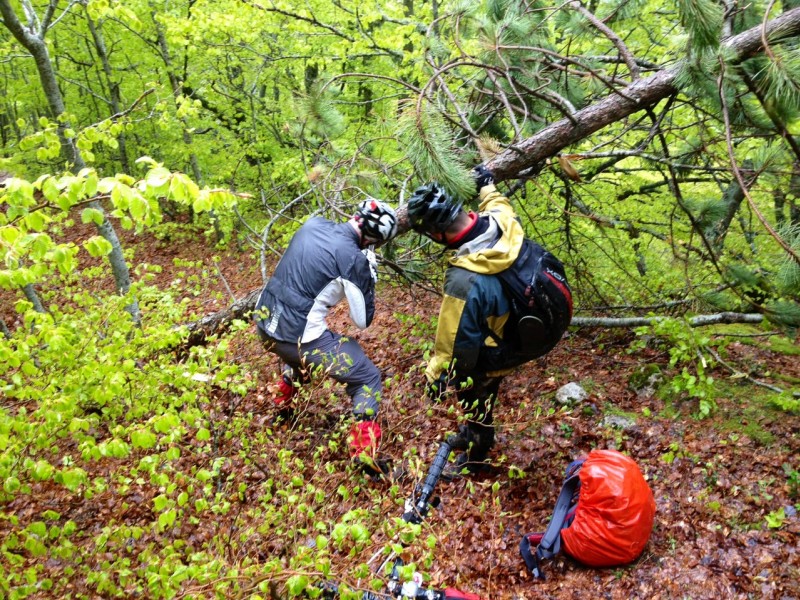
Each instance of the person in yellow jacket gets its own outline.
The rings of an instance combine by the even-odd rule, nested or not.
[[[521,343],[518,323],[512,316],[510,296],[498,274],[511,268],[518,256],[525,240],[524,231],[508,199],[496,190],[492,173],[482,164],[473,170],[480,201],[478,213],[463,210],[461,201],[450,196],[436,181],[418,188],[408,201],[408,216],[413,229],[454,251],[445,275],[444,296],[441,304],[434,348],[425,373],[431,398],[438,401],[449,386],[455,389],[460,404],[468,414],[467,423],[446,441],[455,449],[465,451],[456,457],[456,467],[474,472],[480,469],[494,443],[493,409],[502,379],[515,367],[549,352],[563,335],[572,313],[571,294],[559,262],[539,246],[534,245],[553,265],[542,270],[543,285],[536,287],[534,298],[538,303],[552,308],[547,315],[542,314],[543,335],[535,341],[533,350]]]

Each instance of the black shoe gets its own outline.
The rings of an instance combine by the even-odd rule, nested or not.
[[[494,427],[491,425],[483,425],[471,422],[466,425],[461,425],[457,434],[449,435],[446,439],[447,444],[454,450],[459,450],[468,452],[471,456],[482,455],[484,459],[489,451],[494,445]]]
[[[387,459],[380,459],[374,460],[366,457],[358,456],[353,459],[358,468],[373,481],[379,481],[393,474],[391,466],[391,462]]]
[[[294,407],[288,407],[286,408],[282,408],[278,410],[273,420],[273,425],[290,424],[294,422],[295,412]]]
[[[469,428],[465,425],[460,425],[458,433],[449,435],[446,439],[447,444],[454,450],[460,450],[464,451],[467,450],[472,442],[472,436]]]

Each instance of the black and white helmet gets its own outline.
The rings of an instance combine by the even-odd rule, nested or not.
[[[426,235],[435,234],[440,234],[446,231],[455,221],[462,209],[462,202],[455,199],[437,182],[431,182],[416,189],[410,198],[408,204],[408,214],[413,230]]]
[[[397,219],[396,214],[393,208],[387,204],[373,198],[368,198],[359,204],[355,216],[361,230],[363,236],[377,242],[385,242],[394,237],[397,232]]]

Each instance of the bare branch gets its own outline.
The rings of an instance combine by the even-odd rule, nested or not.
[[[571,322],[571,326],[582,327],[595,327],[614,328],[621,327],[628,328],[649,326],[674,317],[655,316],[650,317],[609,318],[593,317],[574,317]],[[699,315],[686,320],[691,327],[697,327],[718,324],[747,323],[761,323],[764,315],[751,313],[744,313],[724,312],[710,315]]]
[[[588,10],[578,1],[574,1],[570,3],[570,7],[576,10],[582,15],[597,29],[611,41],[617,49],[627,65],[631,75],[632,80],[637,80],[640,76],[639,68],[632,54],[620,37]]]
[[[793,249],[789,243],[780,236],[768,222],[755,203],[742,176],[741,171],[737,163],[733,146],[730,118],[726,99],[724,91],[724,81],[725,63],[720,59],[720,73],[718,80],[719,97],[721,102],[722,112],[725,125],[725,133],[729,157],[734,175],[747,201],[750,208],[765,229],[774,240],[800,265],[800,255]]]

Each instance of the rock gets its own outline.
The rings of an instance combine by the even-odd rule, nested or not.
[[[578,384],[574,382],[570,382],[557,390],[555,397],[557,402],[562,405],[571,406],[580,403],[588,398],[588,393]]]
[[[606,414],[601,422],[601,426],[619,429],[626,431],[634,428],[638,425],[634,418],[623,415],[615,414]]]
[[[652,397],[658,387],[663,382],[664,377],[659,366],[654,364],[649,364],[640,367],[629,376],[628,383],[630,389],[634,391],[639,398]]]

